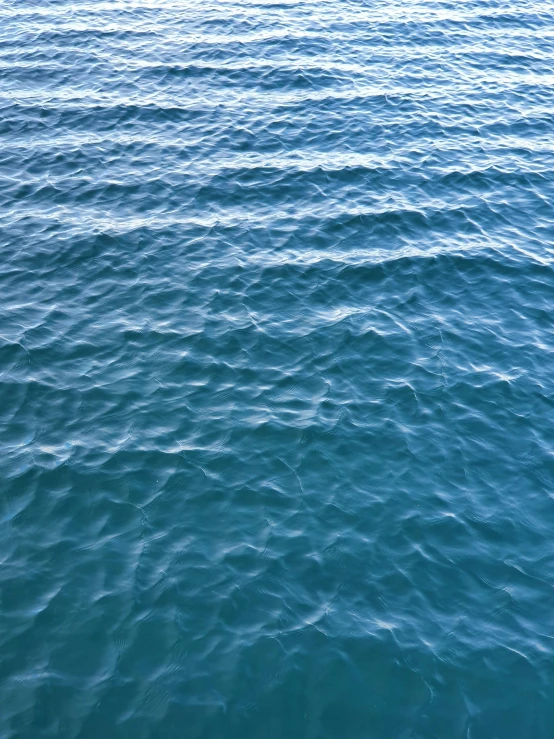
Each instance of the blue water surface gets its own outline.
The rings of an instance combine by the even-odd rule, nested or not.
[[[554,735],[554,6],[553,0],[239,0],[3,0],[0,11],[0,739],[551,739]]]

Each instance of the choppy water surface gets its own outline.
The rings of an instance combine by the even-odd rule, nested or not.
[[[169,0],[70,3],[5,1],[0,9],[0,285],[1,461],[0,522],[0,737],[268,739],[549,739],[554,734],[554,328],[554,5],[551,1],[394,2],[196,2]]]

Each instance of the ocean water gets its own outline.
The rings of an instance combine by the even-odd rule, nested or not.
[[[0,8],[0,739],[551,739],[554,735],[554,5],[551,0],[390,1],[86,0],[82,3],[5,0]]]

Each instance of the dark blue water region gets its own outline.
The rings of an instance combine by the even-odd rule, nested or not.
[[[82,3],[4,0],[0,19],[0,739],[551,739],[554,735],[554,3],[550,1],[290,1],[88,0]]]

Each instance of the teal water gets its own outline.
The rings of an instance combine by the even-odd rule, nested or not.
[[[265,739],[549,739],[554,736],[554,5],[551,0],[437,2],[137,0],[5,1],[0,8],[0,738]]]

